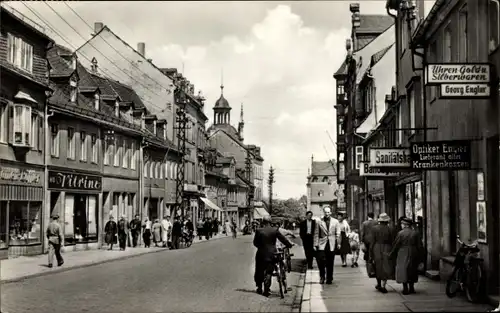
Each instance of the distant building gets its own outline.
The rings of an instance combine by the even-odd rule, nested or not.
[[[314,157],[311,157],[311,169],[307,184],[307,210],[313,212],[314,216],[322,216],[322,208],[329,205],[334,213],[338,208],[338,197],[337,197],[339,190],[337,182],[337,171],[336,173],[337,166],[335,160],[323,161],[314,161]]]

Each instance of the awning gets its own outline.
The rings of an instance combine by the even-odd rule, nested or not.
[[[270,216],[270,214],[262,207],[255,207],[254,210],[254,219],[261,219],[266,216]]]
[[[218,211],[224,211],[214,203],[208,199],[203,197],[200,197],[200,198],[205,204],[206,205],[212,209]]]

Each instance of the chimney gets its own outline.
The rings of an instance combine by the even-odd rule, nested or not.
[[[94,35],[95,35],[100,32],[103,28],[104,26],[102,22],[95,22],[94,25]]]
[[[140,54],[144,57],[146,56],[145,51],[145,43],[143,42],[141,42],[137,44],[137,49]]]

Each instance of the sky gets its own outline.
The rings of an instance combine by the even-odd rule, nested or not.
[[[7,2],[7,5],[14,8],[42,26],[57,43],[75,50],[90,38],[94,22],[102,22],[134,48],[138,42],[146,43],[146,54],[158,67],[177,67],[205,96],[205,112],[210,119],[207,128],[212,122],[212,108],[220,94],[221,79],[225,87],[224,95],[232,107],[231,123],[237,127],[242,103],[244,108],[245,127],[244,131],[245,143],[259,145],[264,158],[265,178],[271,165],[275,168],[274,196],[278,198],[299,197],[306,193],[307,172],[311,165],[311,155],[318,161],[336,158],[336,139],[335,84],[333,75],[345,58],[345,40],[350,36],[351,16],[348,1],[243,1],[143,2],[100,1],[82,2]],[[371,1],[359,1],[361,14],[385,14],[385,0]],[[434,1],[426,1],[427,12]]]

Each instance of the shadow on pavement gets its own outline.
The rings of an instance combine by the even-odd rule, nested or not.
[[[304,259],[298,259],[300,258],[294,259],[292,257],[291,264],[291,272],[302,273],[304,273],[306,270],[306,260]]]

